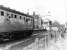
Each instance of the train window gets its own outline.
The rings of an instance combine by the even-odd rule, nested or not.
[[[25,16],[24,19],[25,21]]]
[[[28,19],[26,19],[26,22],[28,22]]]
[[[11,18],[11,16],[8,17]]]
[[[7,15],[8,16],[9,16],[8,12]]]
[[[49,21],[49,24],[52,25],[52,21]]]
[[[14,18],[17,18],[17,15],[14,15]]]
[[[4,12],[2,10],[1,12],[1,16],[4,16]]]
[[[21,15],[20,18],[21,20]]]
[[[12,19],[13,18],[13,14],[11,14]]]
[[[10,14],[8,12],[7,14],[8,18],[11,18]]]
[[[26,22],[27,22],[31,19],[28,18],[26,18]]]

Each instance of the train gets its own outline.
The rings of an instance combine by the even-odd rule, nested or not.
[[[13,40],[13,39],[18,39],[20,37],[20,38],[23,38],[32,34],[33,30],[35,30],[34,26],[35,27],[35,23],[36,21],[35,21],[35,18],[33,17],[33,15],[26,14],[18,11],[8,8],[1,5],[0,5],[0,40],[3,40],[4,39],[5,42],[6,40]],[[39,25],[39,24],[37,26]],[[37,23],[36,23],[37,24]]]

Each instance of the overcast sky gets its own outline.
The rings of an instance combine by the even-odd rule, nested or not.
[[[66,18],[67,20],[66,14],[66,10],[67,12],[66,7],[67,9],[66,0],[0,0],[0,5],[5,5],[3,6],[9,7],[13,9],[15,9],[22,12],[26,12],[25,13],[29,11],[31,15],[34,10],[36,13],[41,15],[44,16],[48,14],[48,11],[50,11],[49,15],[50,15],[52,16],[48,16],[46,17],[52,20],[52,21],[56,20],[60,22],[61,23],[65,23],[67,21]],[[44,17],[43,16],[43,18],[44,18]]]

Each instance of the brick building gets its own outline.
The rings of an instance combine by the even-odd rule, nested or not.
[[[42,20],[40,16],[35,14],[35,12],[33,12],[34,22],[34,28],[37,29],[41,29],[42,25]]]

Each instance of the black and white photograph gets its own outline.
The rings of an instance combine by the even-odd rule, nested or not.
[[[0,50],[67,50],[67,0],[0,0]]]

